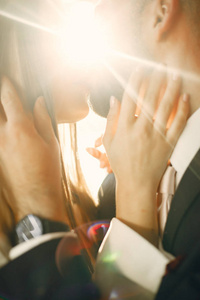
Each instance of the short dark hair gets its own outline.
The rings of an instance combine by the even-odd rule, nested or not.
[[[182,9],[187,16],[189,22],[192,27],[193,32],[199,40],[200,36],[200,17],[199,19],[200,13],[200,0],[180,0],[180,4]],[[139,0],[141,1],[137,1],[136,8],[140,15],[142,13],[148,4],[156,0]]]
[[[198,16],[199,18],[200,6],[200,0],[180,0],[181,5],[185,12],[190,13],[193,18]],[[137,2],[138,3],[133,5],[136,5],[138,7],[140,12],[142,12],[147,5],[148,4],[155,0],[141,0]]]
[[[186,12],[190,14],[192,18],[192,20],[196,22],[197,18],[199,19],[200,5],[200,0],[181,0],[181,4],[182,6],[185,11]]]
[[[200,0],[180,0],[181,2],[182,8],[185,13],[186,14],[194,36],[197,42],[197,46],[200,47],[200,41],[199,43],[200,35],[200,17],[199,19],[200,13]]]

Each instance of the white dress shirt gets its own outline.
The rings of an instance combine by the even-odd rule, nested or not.
[[[116,258],[113,262],[113,266],[118,270],[118,272],[130,280],[147,289],[155,295],[157,292],[165,271],[166,264],[170,261],[170,256],[165,254],[167,253],[162,250],[160,251],[145,239],[120,221],[114,218],[99,251],[97,266],[103,262],[106,257],[112,257],[112,255],[116,253]],[[198,109],[189,119],[185,128],[174,150],[170,160],[177,173],[177,177],[176,186],[177,186],[190,163],[197,152],[200,148],[199,127],[200,129],[200,109]],[[149,299],[153,299],[150,296]]]
[[[181,136],[178,141],[170,159],[170,162],[177,172],[176,177],[176,185],[177,187],[188,166],[198,151],[200,147],[200,139],[199,135],[200,125],[200,107],[189,119],[185,128]]]

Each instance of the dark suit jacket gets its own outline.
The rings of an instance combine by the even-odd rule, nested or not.
[[[104,219],[110,220],[116,216],[115,194],[115,190],[116,184],[115,177],[113,173],[109,174],[108,174],[102,183],[99,189],[98,194],[98,199],[99,203],[98,208],[98,219],[101,220],[106,220]]]
[[[175,263],[170,266],[171,271],[168,275],[164,277],[156,299],[159,300],[200,299],[200,150],[196,155],[186,171],[182,179],[174,196],[164,232],[163,243],[164,249],[176,257],[181,258],[179,264]],[[99,209],[100,216],[104,215],[105,211],[106,211],[108,218],[112,218],[114,214],[115,201],[114,196],[115,184],[114,175],[108,175],[102,184],[99,193],[100,204]],[[120,286],[122,281],[126,288],[127,289],[134,285],[121,278],[119,274],[116,275],[114,286]],[[141,297],[144,297],[144,291],[141,291]],[[115,278],[112,273],[110,277]],[[135,287],[132,288],[132,295]],[[132,299],[131,295],[128,299]]]
[[[166,276],[164,277],[158,294],[156,300],[167,299],[200,299],[200,150],[199,150],[191,163],[185,173],[174,196],[164,232],[163,241],[164,250],[176,256],[181,256],[183,259],[179,266],[173,270]]]
[[[170,271],[163,279],[156,300],[168,300],[200,299],[200,150],[191,163],[184,176],[175,194],[169,214],[164,234],[163,243],[165,250],[177,256],[181,255],[182,259],[181,263]],[[39,246],[24,254],[4,267],[0,269],[0,296],[6,299],[60,299],[81,300],[98,299],[99,295],[97,289],[90,281],[87,269],[84,262],[81,257],[75,258],[71,263],[66,265],[66,269],[70,271],[65,273],[64,278],[60,273],[55,262],[55,251],[60,240],[54,240]]]
[[[66,299],[73,300],[95,300],[99,299],[99,293],[96,287],[91,281],[91,275],[83,258],[81,255],[63,258],[62,263],[62,270],[60,270],[56,261],[56,251],[61,239],[55,239],[38,246],[27,252],[0,269],[0,299],[13,300],[62,300]]]

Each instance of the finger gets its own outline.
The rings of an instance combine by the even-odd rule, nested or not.
[[[119,122],[119,126],[125,124],[133,123],[136,110],[140,88],[143,80],[143,69],[140,67],[135,70],[135,71],[131,76],[128,83],[127,87],[125,90],[123,97]]]
[[[38,132],[43,139],[48,143],[54,139],[55,137],[54,131],[52,125],[50,117],[46,109],[46,107],[45,102],[43,97],[39,97],[36,101],[33,113],[35,126]]]
[[[166,134],[167,139],[172,146],[175,146],[186,124],[189,114],[190,109],[189,100],[189,95],[187,94],[185,94],[180,97],[180,98],[176,114],[172,123]]]
[[[100,168],[105,168],[106,166],[106,162],[103,160],[101,160],[100,163]]]
[[[107,171],[110,175],[110,173],[113,173],[111,166],[109,166],[107,167]]]
[[[109,165],[109,163],[106,153],[101,153],[100,162],[100,168],[107,168]]]
[[[150,81],[148,85],[148,87],[146,91],[142,105],[140,117],[144,117],[144,118],[152,120],[154,116],[156,108],[158,104],[159,98],[161,92],[161,88],[163,87],[165,79],[166,76],[164,71],[162,70],[162,66],[159,66],[153,73],[151,76]]]
[[[15,121],[20,119],[18,118],[21,118],[24,111],[23,110],[22,104],[15,89],[9,80],[5,77],[2,78],[1,87],[1,100],[2,104],[5,114],[7,121]]]
[[[101,156],[101,152],[98,150],[97,149],[88,147],[87,149],[86,147],[86,150],[89,154],[95,158],[99,159]]]
[[[121,106],[119,101],[113,97],[111,97],[110,102],[110,109],[107,118],[107,122],[104,136],[103,137],[103,143],[105,147],[105,148],[109,147],[112,140],[114,136],[117,129],[119,117],[120,112],[120,108]]]
[[[155,126],[160,129],[163,133],[165,133],[168,121],[171,114],[173,110],[173,108],[176,109],[177,103],[178,100],[180,96],[181,80],[180,76],[179,76],[175,74],[173,75],[172,75],[167,85],[167,88],[158,108],[155,120]]]
[[[102,145],[102,141],[103,135],[101,135],[95,142],[95,147],[100,147]]]

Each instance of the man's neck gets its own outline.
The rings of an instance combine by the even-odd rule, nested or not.
[[[188,24],[183,15],[183,19],[179,23],[179,25],[169,38],[161,44],[160,42],[156,55],[162,63],[164,62],[169,68],[171,67],[174,69],[180,70],[180,74],[183,78],[183,84],[182,93],[188,93],[190,97],[190,116],[200,107],[200,62],[199,58],[200,46],[199,40],[195,34],[194,35],[191,29],[190,24]]]
[[[182,89],[182,93],[188,93],[190,97],[190,115],[192,115],[199,107],[200,109],[200,65],[198,59],[197,61],[198,55],[197,51],[195,54],[194,48],[184,49],[185,51],[181,50],[179,46],[179,50],[175,51],[175,55],[170,57],[167,62],[168,67],[173,66],[174,69],[180,70],[180,75],[182,76],[183,80]]]

